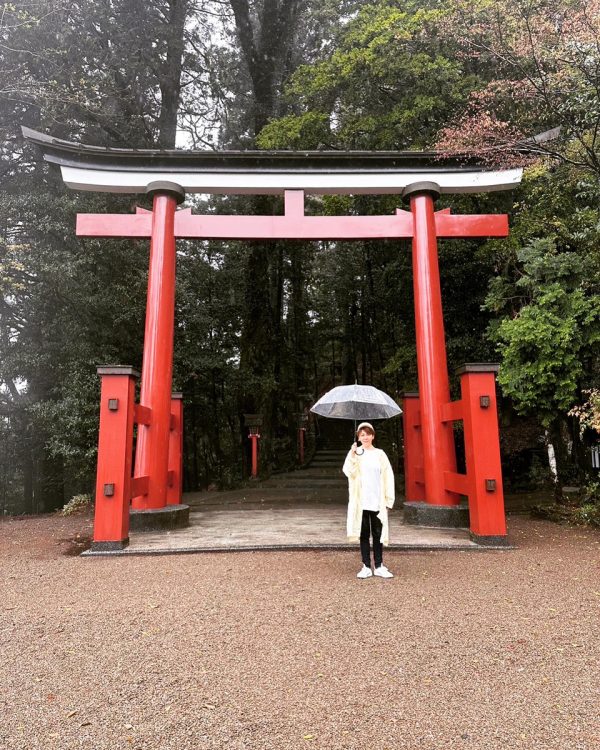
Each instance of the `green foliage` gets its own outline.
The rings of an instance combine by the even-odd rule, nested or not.
[[[401,9],[386,0],[361,6],[356,16],[340,29],[334,50],[323,61],[299,67],[291,78],[286,95],[297,111],[267,125],[260,137],[260,143],[283,148],[291,135],[295,147],[314,148],[321,144],[357,149],[395,149],[427,147],[448,113],[464,100],[474,83],[474,77],[465,74],[459,61],[453,56],[451,48],[441,48],[436,26],[446,13],[434,2],[408,2]]]
[[[493,316],[487,333],[503,359],[499,379],[503,390],[521,413],[536,415],[546,426],[567,420],[569,410],[581,400],[581,389],[596,386],[600,348],[598,292],[600,288],[599,264],[600,216],[598,210],[598,184],[567,166],[557,168],[541,162],[526,171],[522,186],[517,193],[510,237],[489,242],[488,249],[494,259],[496,273],[490,281],[485,307]]]
[[[575,521],[583,524],[600,528],[600,505],[596,503],[585,503],[578,508],[575,514]]]
[[[315,148],[329,140],[329,118],[326,114],[315,112],[308,112],[301,115],[288,115],[264,127],[256,139],[257,147],[264,149],[290,149],[307,147],[306,143]]]
[[[548,238],[534,241],[516,254],[522,275],[514,284],[514,290],[525,302],[515,317],[505,318],[493,330],[503,360],[499,380],[505,393],[511,397],[519,411],[536,413],[544,424],[549,425],[557,411],[566,413],[573,405],[584,377],[584,362],[600,341],[600,298],[589,284],[591,270],[580,256],[572,252],[558,252],[554,241]],[[505,286],[498,281],[492,288],[487,304],[492,308],[498,308],[500,296],[506,294]]]
[[[594,438],[600,436],[600,389],[594,388],[582,389],[582,396],[587,399],[581,404],[577,404],[570,410],[569,415],[578,419],[580,427],[580,434],[582,437],[587,429],[594,434]]]
[[[597,179],[600,172],[600,140],[598,136],[600,124],[598,46],[600,38],[600,17],[597,0],[496,0],[492,2],[475,0],[450,0],[444,5],[449,10],[443,33],[449,43],[458,47],[458,53],[468,69],[476,70],[482,81],[446,128],[440,132],[439,147],[450,153],[476,153],[489,162],[506,165],[523,163],[523,140],[538,132],[555,130],[552,140],[540,140],[535,147],[535,152],[548,154],[574,166],[582,173],[590,173]]]
[[[90,494],[79,494],[73,496],[63,507],[60,513],[63,516],[75,515],[79,513],[86,512],[89,510],[92,504],[92,499]]]

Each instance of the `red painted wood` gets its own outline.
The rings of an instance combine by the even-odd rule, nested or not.
[[[143,496],[147,495],[149,486],[149,476],[140,476],[131,480],[131,497],[139,496]]]
[[[137,238],[150,237],[152,232],[152,212],[144,212],[131,215],[125,214],[77,214],[76,223],[76,236]]]
[[[126,542],[129,534],[129,503],[131,495],[131,479],[134,417],[135,376],[120,374],[104,374],[101,381],[100,420],[99,428],[94,533],[94,542]],[[118,407],[115,411],[108,408],[108,401],[118,399]],[[112,495],[106,495],[107,485],[112,485]]]
[[[152,234],[150,248],[150,260],[140,401],[143,406],[150,408],[152,415],[151,425],[139,424],[136,452],[135,476],[149,476],[148,495],[134,497],[132,505],[136,509],[153,509],[165,507],[167,503],[167,483],[171,405],[175,288],[175,252],[174,219],[177,204],[175,197],[157,193],[154,197],[152,219]]]
[[[460,502],[458,494],[446,491],[443,472],[456,472],[456,463],[452,427],[442,421],[442,406],[450,400],[449,384],[447,370],[434,209],[434,200],[430,194],[419,193],[411,196],[410,201],[414,222],[413,253],[413,276],[419,393],[421,407],[420,412],[426,502],[436,505],[454,505]]]
[[[151,421],[151,410],[147,407],[136,404],[134,408],[134,420],[136,424],[150,425]]]
[[[300,218],[304,217],[304,191],[300,190],[286,190],[284,194],[284,212],[286,216],[291,217]]]
[[[251,434],[250,436],[252,453],[251,466],[251,476],[255,479],[258,475],[258,442],[259,436],[256,434]]]
[[[509,235],[508,215],[453,215],[440,212],[435,215],[436,234],[438,238],[492,237],[503,237]]]
[[[235,239],[360,239],[409,238],[413,236],[413,220],[410,212],[399,210],[396,215],[384,216],[347,216],[307,217],[299,211],[300,207],[298,192],[301,196],[303,191],[287,191],[294,194],[287,198],[286,208],[288,212],[285,216],[249,216],[193,215],[188,209],[176,211],[174,232],[176,238]],[[77,214],[77,236],[142,238],[152,236],[152,215],[149,211],[133,215],[111,214]],[[509,233],[507,215],[455,216],[438,211],[434,219],[436,236],[442,238],[505,236]]]
[[[446,422],[455,421],[459,421],[463,419],[463,404],[461,400],[447,403],[442,405],[442,421]]]
[[[494,372],[466,372],[461,375],[461,390],[464,407],[463,413],[466,465],[470,485],[469,500],[470,524],[471,531],[478,536],[506,536],[505,511],[501,467],[495,379]],[[486,490],[486,479],[493,479],[496,483],[496,489],[492,493]],[[491,404],[486,408],[481,408],[480,399],[482,395],[489,396]]]
[[[471,491],[470,487],[470,483],[468,475],[455,472],[444,472],[444,481],[446,489],[453,492],[469,496]]]
[[[412,236],[412,221],[403,216],[358,216],[308,217],[298,214],[281,216],[183,216],[178,215],[176,225],[177,236],[192,238],[233,239],[344,239],[407,237]]]
[[[402,408],[403,412],[404,454],[405,496],[407,501],[421,501],[425,500],[424,484],[418,480],[418,467],[422,467],[423,461],[422,439],[419,425],[420,417],[420,407],[418,395],[404,395]]]
[[[304,465],[305,447],[305,428],[298,428],[298,443],[299,461],[300,465]]]
[[[169,477],[167,493],[167,505],[181,504],[182,494],[183,462],[183,402],[181,398],[172,398],[171,403],[171,426],[169,440],[169,446],[168,473]]]
[[[134,414],[139,426],[134,491],[146,486],[141,479],[148,477],[148,495],[133,497],[133,508],[158,508],[181,499],[181,431],[175,436],[177,420],[171,413],[170,396],[172,372],[175,272],[175,238],[254,239],[343,239],[412,238],[419,383],[422,407],[413,413],[411,427],[405,431],[408,441],[407,498],[450,506],[459,502],[456,486],[464,487],[456,477],[451,422],[463,418],[466,407],[462,402],[450,403],[449,395],[437,252],[437,237],[505,236],[509,233],[507,216],[453,216],[448,208],[434,213],[433,198],[427,194],[411,195],[411,212],[399,208],[393,216],[359,216],[305,217],[304,212],[304,193],[300,190],[285,191],[285,216],[193,216],[190,209],[176,210],[176,198],[156,194],[152,213],[139,208],[134,215],[108,215],[80,214],[77,218],[77,235],[82,236],[111,237],[151,237],[150,260],[141,401]],[[252,476],[258,476],[258,436],[252,436]],[[110,463],[99,457],[99,465],[105,473]],[[112,469],[121,472],[120,460],[115,458]]]

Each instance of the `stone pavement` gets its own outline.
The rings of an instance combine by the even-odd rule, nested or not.
[[[340,494],[319,492],[317,496],[302,490],[258,486],[228,492],[188,493],[183,501],[191,506],[190,525],[187,529],[155,532],[131,532],[129,548],[117,552],[84,554],[132,555],[227,551],[314,549],[356,549],[358,544],[349,544],[346,535],[346,499]],[[470,540],[468,529],[446,529],[411,526],[403,524],[401,506],[399,502],[390,515],[390,549],[419,550],[451,549],[456,550],[481,550],[480,546]]]

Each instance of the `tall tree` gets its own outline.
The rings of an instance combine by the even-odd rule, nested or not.
[[[558,158],[596,176],[600,175],[600,5],[597,0],[501,0],[497,2],[476,2],[472,0],[460,0],[449,4],[444,37],[458,45],[466,66],[479,71],[482,80],[453,121],[441,130],[438,143],[447,152],[469,151],[506,164],[511,160],[523,161],[523,147]],[[546,131],[544,136],[531,140],[530,135]]]
[[[260,413],[263,418],[263,443],[266,456],[275,459],[275,451],[272,440],[273,429],[282,405],[278,399],[284,367],[285,343],[282,324],[285,251],[281,244],[252,242],[249,248],[245,278],[244,317],[241,335],[241,369],[246,385],[240,399],[240,413]],[[281,104],[280,89],[295,60],[294,47],[300,31],[302,0],[263,0],[259,3],[248,0],[230,0],[236,32],[252,93],[247,135],[244,143],[253,147],[257,135],[270,119],[279,114]],[[249,202],[249,212],[257,214],[269,214],[280,209],[280,202],[264,196],[257,196]],[[300,272],[296,261],[296,276]]]
[[[68,494],[89,487],[93,470],[98,387],[94,372],[97,362],[124,361],[139,365],[147,257],[146,243],[77,241],[72,230],[76,210],[131,210],[128,198],[78,197],[64,189],[57,174],[21,142],[20,124],[51,130],[53,135],[110,146],[174,146],[178,109],[172,97],[161,100],[161,92],[176,91],[181,72],[185,13],[191,8],[190,2],[169,1],[96,3],[86,1],[58,4],[52,2],[20,3],[4,6],[0,30],[0,128],[6,137],[0,159],[1,201],[0,264],[5,272],[0,309],[0,397],[18,465],[2,467],[9,477],[20,476],[23,497],[20,508],[44,510],[60,504]],[[10,479],[12,489],[8,504],[17,502],[15,482]]]

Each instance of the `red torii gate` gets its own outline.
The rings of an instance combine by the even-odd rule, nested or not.
[[[284,192],[283,216],[193,215],[190,209],[176,210],[186,194],[178,181],[142,181],[141,188],[128,171],[125,186],[111,187],[110,178],[96,170],[90,183],[73,182],[77,168],[65,164],[63,151],[88,148],[57,141],[29,130],[25,136],[44,147],[46,159],[61,164],[64,179],[70,187],[118,192],[144,192],[153,196],[153,211],[137,208],[135,214],[80,214],[77,218],[77,236],[133,238],[150,238],[150,258],[140,405],[134,403],[136,373],[131,368],[101,367],[102,387],[93,551],[120,549],[128,543],[129,507],[144,514],[184,516],[187,506],[181,506],[181,400],[171,395],[174,325],[176,239],[357,239],[412,238],[412,245],[419,394],[404,394],[404,420],[406,493],[405,520],[430,525],[464,525],[455,519],[462,495],[468,495],[471,536],[483,544],[503,544],[506,536],[494,377],[495,365],[465,365],[461,370],[461,400],[450,402],[437,248],[437,238],[499,237],[508,235],[507,215],[454,215],[447,209],[435,212],[435,202],[441,191],[439,182],[412,180],[399,191],[397,183],[383,189],[363,185],[354,191],[352,174],[343,189],[311,185],[310,192],[401,192],[411,210],[398,209],[391,216],[305,216],[303,190],[277,187],[277,175],[269,185],[232,190],[192,188],[195,192]],[[463,420],[467,474],[457,474],[452,424]],[[506,184],[474,182],[469,188],[445,188],[445,192],[477,192],[508,187],[521,179],[513,173]],[[138,424],[135,470],[131,470],[134,423]]]
[[[398,209],[394,216],[349,216],[305,217],[303,191],[285,191],[285,214],[281,216],[253,216],[193,215],[189,209],[176,210],[179,194],[176,186],[149,187],[154,194],[152,211],[137,209],[136,215],[84,214],[77,216],[78,236],[150,238],[150,268],[140,401],[146,417],[139,424],[132,506],[136,510],[162,509],[167,505],[175,285],[175,238],[230,239],[344,239],[412,238],[419,391],[422,468],[414,466],[414,454],[419,442],[413,431],[418,424],[414,416],[415,401],[407,408],[405,444],[408,477],[417,471],[407,499],[445,508],[460,504],[459,493],[472,495],[466,479],[457,474],[451,421],[464,417],[456,407],[448,419],[450,396],[447,370],[436,239],[508,235],[508,216],[453,216],[448,209],[435,213],[434,202],[438,186],[417,184],[405,192],[410,201],[411,211]],[[481,473],[483,498],[492,516],[472,529],[476,537],[503,537],[505,533],[499,450],[492,447],[498,442],[496,422],[492,419],[491,430],[475,431],[467,443],[472,471]],[[110,501],[104,500],[104,487],[112,475],[115,458],[98,453],[97,525],[105,526],[104,516],[112,516],[115,503],[126,507],[129,498],[110,496]],[[485,381],[484,390],[493,403],[488,413],[496,418],[493,378]],[[492,445],[491,456],[478,460],[482,448],[488,452]],[[118,541],[98,538],[100,531],[95,531],[95,542]],[[138,486],[143,486],[144,494],[134,496]],[[414,520],[422,522],[422,513]]]

